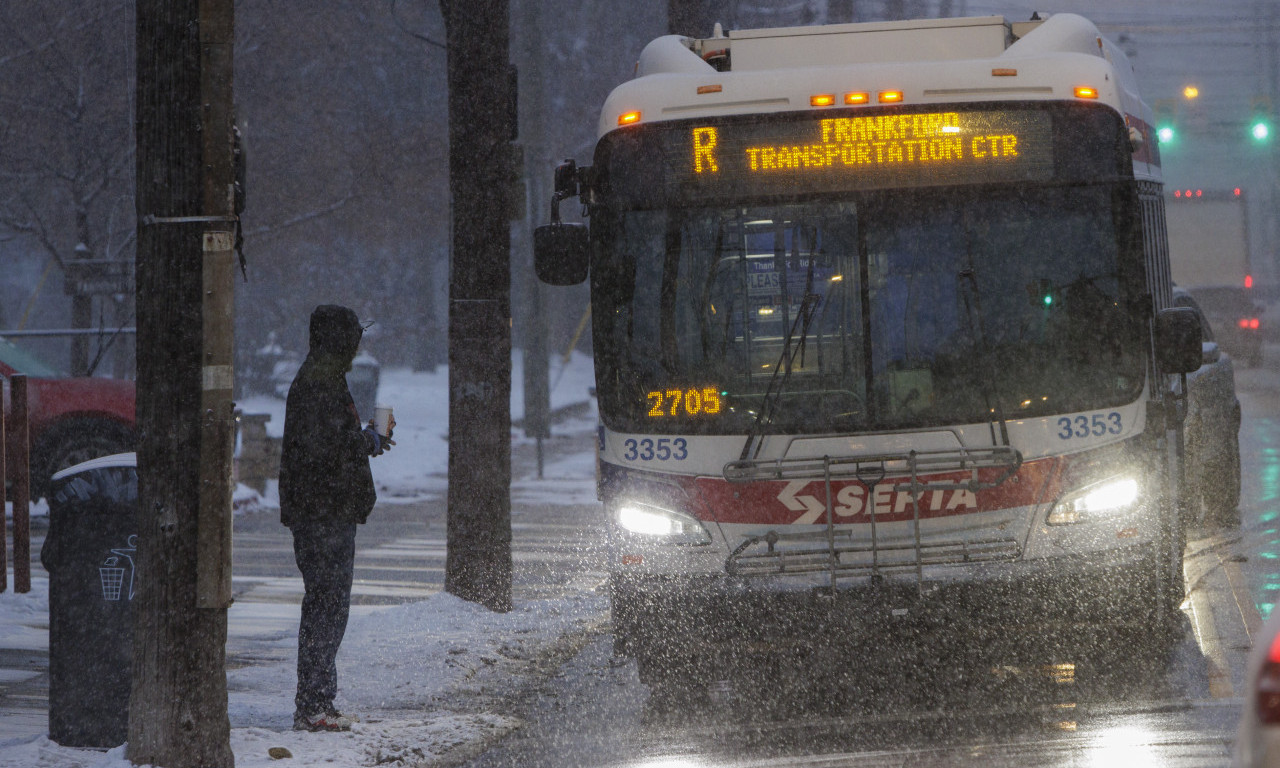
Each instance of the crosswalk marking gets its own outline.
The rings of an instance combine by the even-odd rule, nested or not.
[[[603,532],[598,528],[563,522],[522,521],[513,524],[512,559],[515,568],[513,591],[543,597],[550,589],[565,589],[561,586],[536,584],[541,576],[553,572],[567,575],[570,589],[594,588],[603,581]],[[401,602],[423,599],[442,590],[448,553],[447,539],[429,535],[388,539],[370,545],[357,541],[352,604]],[[278,533],[237,535],[237,549],[247,557],[250,549],[256,566],[236,569],[233,586],[237,602],[276,602],[301,601],[303,582],[294,569],[292,548],[284,531]],[[522,579],[521,566],[534,568]],[[564,564],[562,568],[545,568],[556,563]],[[271,562],[271,566],[263,566],[263,559]]]

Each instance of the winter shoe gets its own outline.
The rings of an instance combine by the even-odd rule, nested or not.
[[[350,731],[353,720],[336,711],[322,711],[308,715],[298,710],[294,718],[294,730],[314,732],[329,731]]]

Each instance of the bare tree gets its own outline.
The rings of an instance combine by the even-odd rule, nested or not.
[[[13,3],[0,6],[0,24],[6,31],[0,42],[0,230],[21,238],[63,271],[72,300],[72,326],[89,327],[93,320],[93,294],[77,289],[77,270],[104,260],[132,261],[135,236],[131,213],[133,192],[132,77],[133,3],[126,0],[71,0],[55,3]],[[129,299],[103,292],[98,314],[111,307],[114,323],[131,313]],[[83,337],[73,352],[72,370],[84,374],[88,363],[88,349]]]
[[[237,10],[237,68],[238,113],[248,161],[248,208],[244,221],[250,281],[243,286],[238,323],[246,346],[262,345],[270,331],[288,348],[305,350],[305,318],[317,303],[342,303],[377,323],[366,337],[366,345],[385,365],[410,362],[404,355],[422,342],[442,346],[439,328],[433,333],[422,321],[423,291],[445,289],[430,280],[433,265],[444,260],[448,238],[445,58],[443,51],[418,39],[419,32],[443,39],[443,22],[434,3],[370,3],[359,0],[334,0],[320,13],[284,13],[278,4],[245,1]]]

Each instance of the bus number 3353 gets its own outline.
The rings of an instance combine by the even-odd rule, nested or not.
[[[1122,418],[1119,412],[1112,411],[1108,413],[1095,413],[1091,415],[1077,415],[1073,417],[1065,416],[1057,419],[1058,437],[1063,440],[1078,439],[1090,437],[1102,437],[1108,434],[1117,435],[1123,431]]]
[[[623,459],[630,461],[640,460],[645,461],[657,460],[662,461],[672,460],[683,461],[688,457],[688,445],[686,438],[629,438],[624,441],[624,448]]]

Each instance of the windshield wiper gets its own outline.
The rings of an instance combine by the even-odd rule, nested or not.
[[[792,371],[794,362],[798,355],[802,367],[807,336],[818,305],[822,296],[811,292],[813,267],[811,259],[809,270],[808,289],[801,302],[796,315],[783,341],[783,347],[758,411],[750,429],[740,455],[740,460],[758,457],[763,441],[758,439],[763,435],[764,426],[771,422],[776,412],[781,394]],[[795,336],[798,328],[799,334],[798,343]]]
[[[969,305],[969,293],[962,292],[965,297],[965,313],[974,341],[974,352],[979,361],[979,366],[983,371],[982,392],[993,445],[1010,445],[1007,424],[997,384],[990,346],[986,337],[983,321],[980,292],[975,271],[971,264],[960,270],[958,277],[968,282],[972,294],[974,307]],[[1001,437],[997,440],[995,426],[998,421]],[[989,418],[994,413],[996,420]],[[976,321],[974,316],[976,310]]]

